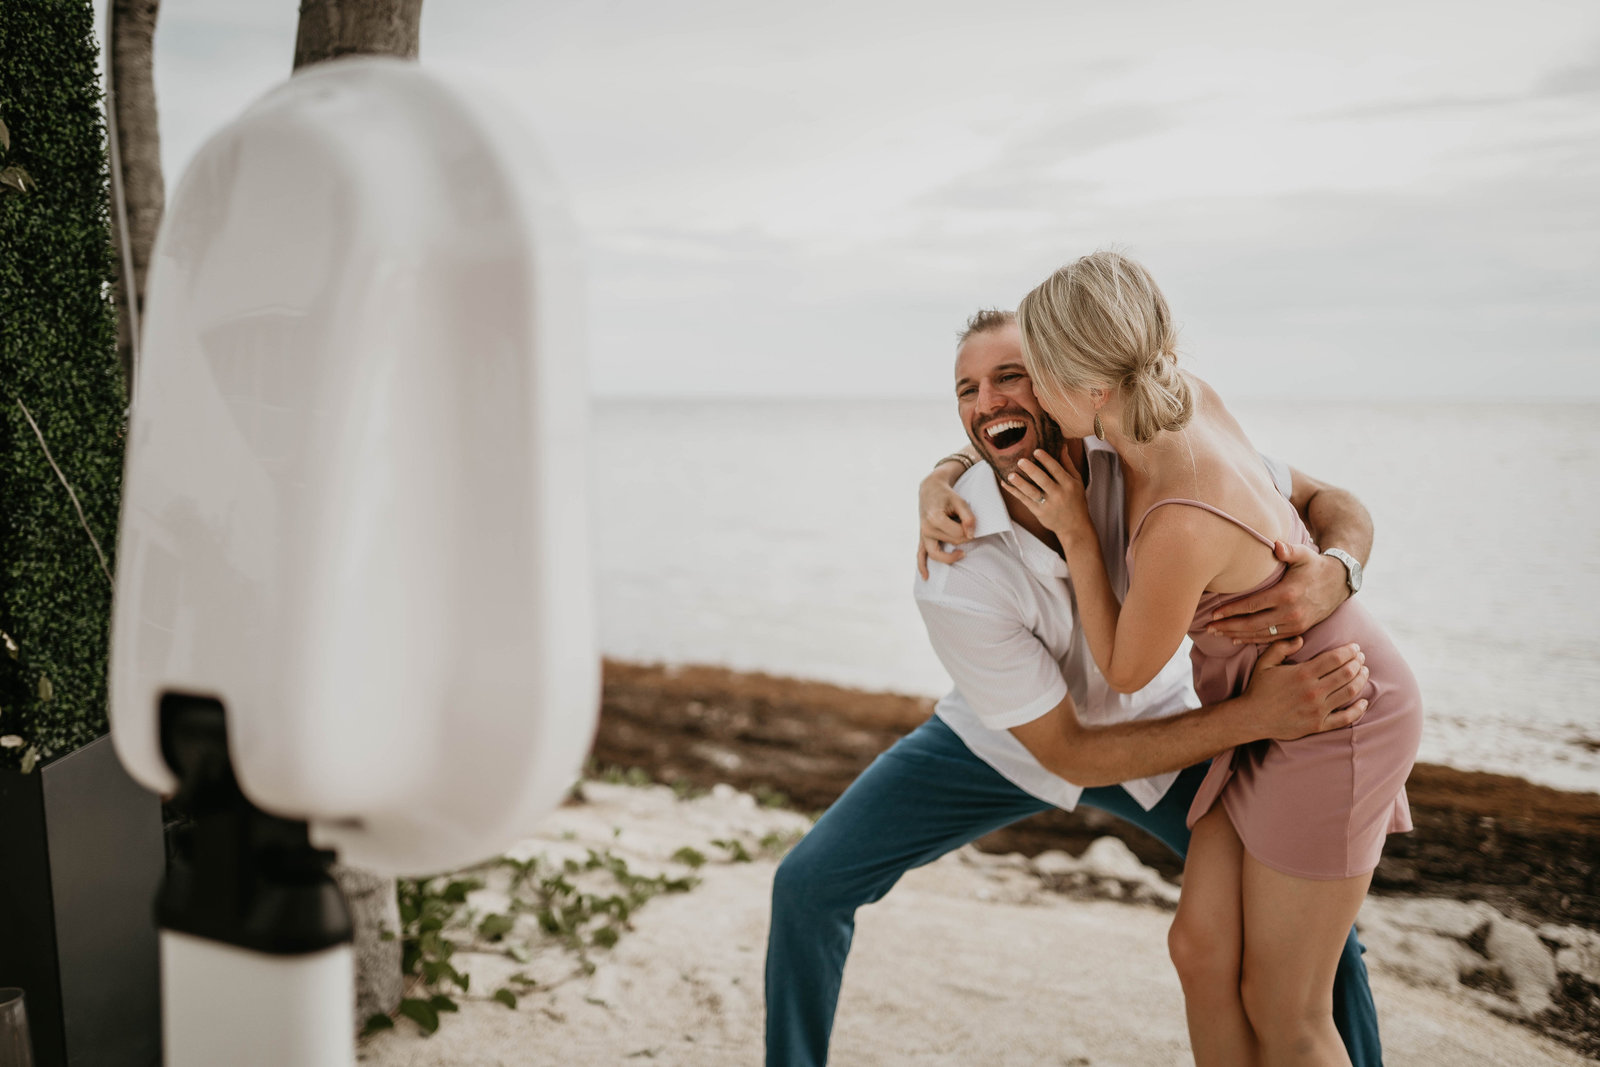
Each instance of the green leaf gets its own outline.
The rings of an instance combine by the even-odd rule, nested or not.
[[[527,963],[531,958],[531,954],[529,950],[525,945],[513,943],[508,943],[505,947],[504,951],[507,956],[516,962],[521,963]]]
[[[437,994],[429,999],[429,1003],[437,1012],[459,1012],[459,1007],[457,1003],[448,996],[441,994]]]
[[[689,846],[684,846],[675,851],[671,856],[672,860],[686,865],[695,870],[706,864],[707,858],[704,854]]]
[[[394,1028],[394,1020],[386,1014],[377,1013],[368,1017],[363,1026],[360,1036],[365,1037],[377,1032]]]
[[[483,883],[476,879],[452,880],[446,887],[441,895],[446,902],[453,903],[463,903],[470,892],[483,888]]]
[[[512,931],[515,925],[515,920],[512,916],[501,914],[490,914],[483,919],[478,928],[478,933],[483,937],[491,941],[499,940]]]
[[[423,1032],[430,1035],[437,1031],[440,1022],[437,1009],[428,1001],[415,998],[406,998],[399,1003],[399,1013],[416,1022]]]
[[[516,1009],[518,1001],[517,995],[508,988],[502,987],[494,992],[493,997],[494,1000],[503,1004],[510,1009]]]
[[[37,690],[40,701],[49,701],[53,699],[54,694],[53,685],[48,676],[41,675],[38,684]]]
[[[0,631],[0,641],[4,646],[9,657],[14,660],[19,659],[19,647],[13,638],[7,633]]]
[[[593,944],[599,947],[608,948],[614,947],[620,936],[618,930],[614,925],[608,924],[594,931],[592,938]]]
[[[39,753],[36,746],[30,746],[22,756],[20,766],[20,772],[25,775],[31,773],[35,766],[39,758]]]
[[[729,852],[732,861],[741,863],[752,862],[753,858],[742,842],[736,839],[714,839],[710,843]]]

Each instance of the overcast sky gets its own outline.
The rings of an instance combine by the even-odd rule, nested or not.
[[[1591,1],[1283,3],[844,2],[426,0],[420,43],[424,64],[476,70],[506,91],[544,144],[584,236],[592,383],[599,394],[947,395],[955,330],[974,306],[1009,305],[1063,261],[1113,243],[1149,264],[1183,325],[1184,356],[1226,394],[1362,397],[1600,398],[1600,5]],[[156,42],[156,79],[169,192],[204,137],[289,73],[298,5],[292,0],[164,0]]]

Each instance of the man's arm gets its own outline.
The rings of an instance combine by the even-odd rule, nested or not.
[[[975,526],[975,519],[967,503],[951,488],[972,463],[961,463],[947,456],[920,482],[918,499],[920,523],[917,563],[918,572],[924,580],[928,579],[927,559],[931,558],[942,563],[953,563],[963,558],[964,552],[958,548],[945,552],[942,543],[959,544],[971,540]],[[980,459],[969,442],[957,451],[974,463]]]
[[[1374,533],[1371,517],[1367,510],[1351,492],[1318,480],[1291,466],[1292,490],[1290,500],[1299,512],[1319,546],[1324,550],[1337,547],[1349,553],[1365,565],[1370,555]]]
[[[1327,617],[1350,596],[1345,567],[1337,560],[1302,546],[1277,543],[1276,556],[1290,566],[1283,580],[1264,592],[1226,605],[1215,614],[1210,631],[1233,639],[1235,644],[1263,643],[1276,637],[1297,636]],[[1373,543],[1373,527],[1370,515],[1354,494],[1291,468],[1292,488],[1290,498],[1321,549],[1339,547],[1365,565]]]
[[[1047,714],[1010,730],[1045,768],[1083,788],[1105,786],[1185,768],[1240,744],[1264,738],[1287,740],[1352,725],[1366,710],[1366,700],[1351,704],[1369,678],[1363,657],[1354,645],[1340,646],[1299,665],[1283,661],[1303,644],[1297,640],[1275,642],[1261,653],[1246,691],[1238,698],[1165,718],[1095,726],[1082,725],[1070,695]]]

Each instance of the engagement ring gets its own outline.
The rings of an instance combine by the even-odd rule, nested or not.
[[[1268,633],[1272,636],[1276,636],[1278,632],[1276,625],[1271,625],[1268,629]]]

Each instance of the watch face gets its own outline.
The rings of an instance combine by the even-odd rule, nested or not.
[[[1349,554],[1339,549],[1327,549],[1324,554],[1329,555],[1340,561],[1345,567],[1347,575],[1347,583],[1352,593],[1359,591],[1361,587],[1363,576],[1362,567],[1359,561]]]

